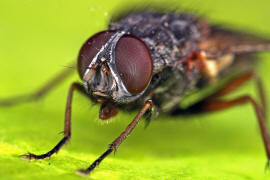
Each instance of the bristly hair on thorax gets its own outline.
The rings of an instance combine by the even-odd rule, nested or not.
[[[248,36],[241,32],[227,30],[218,26],[211,25],[204,19],[188,13],[180,13],[172,12],[166,13],[148,10],[132,12],[121,18],[113,19],[108,26],[110,30],[124,31],[140,38],[146,43],[151,53],[154,64],[154,70],[151,82],[144,95],[135,102],[129,104],[130,107],[142,105],[147,98],[150,92],[157,108],[162,112],[167,112],[171,111],[178,106],[182,98],[190,91],[207,85],[207,78],[203,72],[198,68],[187,69],[187,60],[191,53],[200,50],[208,50],[207,56],[218,64],[218,68],[210,70],[210,76],[219,77],[227,72],[229,67],[243,69],[252,67],[255,62],[247,59],[254,59],[253,51],[244,53],[233,52],[234,50],[228,48],[234,45],[237,46],[236,50],[245,48],[244,43],[258,44],[269,41],[255,36]],[[241,61],[245,61],[245,66],[242,65]],[[240,63],[240,66],[235,65]]]

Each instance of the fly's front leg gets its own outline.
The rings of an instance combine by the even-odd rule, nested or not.
[[[87,175],[92,171],[94,170],[96,166],[100,164],[103,159],[108,156],[111,152],[116,151],[116,150],[119,146],[126,138],[131,132],[135,127],[141,118],[148,110],[152,108],[153,105],[151,100],[148,100],[144,105],[140,111],[137,115],[133,120],[121,134],[118,138],[117,138],[110,144],[108,149],[96,160],[86,169],[82,169],[77,171],[78,174],[83,175]]]
[[[56,153],[67,143],[71,136],[71,111],[72,99],[74,91],[77,90],[81,92],[82,93],[86,94],[83,87],[79,84],[77,83],[73,83],[70,87],[67,100],[65,116],[65,123],[64,132],[64,136],[60,142],[52,149],[48,152],[44,154],[38,155],[33,154],[31,153],[24,155],[21,156],[21,158],[29,160],[37,160],[46,158],[51,156]]]
[[[66,79],[74,70],[73,68],[66,68],[46,84],[34,92],[33,93],[25,94],[9,98],[5,99],[0,99],[0,106],[6,107],[19,104],[21,103],[28,102],[36,100],[38,100],[43,97],[55,87]]]

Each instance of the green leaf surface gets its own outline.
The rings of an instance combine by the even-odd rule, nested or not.
[[[88,178],[93,179],[226,179],[270,179],[269,173],[265,173],[266,157],[254,111],[250,105],[246,105],[218,113],[189,117],[173,117],[161,116],[150,124],[146,130],[142,121],[114,155],[109,155]],[[115,11],[119,5],[128,2],[123,0],[108,1],[80,0],[75,1],[65,0],[0,0],[0,98],[5,98],[24,93],[33,91],[45,83],[58,72],[66,68],[72,60],[76,59],[80,47],[87,38],[96,32],[105,29],[109,18]],[[30,162],[22,160],[18,156],[28,152],[37,153],[43,153],[52,148],[62,137],[64,113],[68,88],[73,81],[79,81],[78,75],[75,74],[53,91],[41,101],[24,104],[9,108],[0,107],[0,179],[83,179],[74,173],[76,169],[85,168],[93,162],[122,131],[136,114],[122,112],[110,122],[101,122],[98,118],[99,105],[94,105],[88,100],[76,93],[74,99],[72,121],[72,138],[69,144],[60,150],[58,154],[48,159],[41,161]],[[235,0],[219,1],[211,0],[201,1],[197,0],[187,1],[149,1],[149,3],[156,2],[191,9],[209,18],[212,22],[225,24],[262,35],[270,33],[270,15],[269,10],[270,2],[266,0],[248,1]],[[269,95],[270,87],[269,78],[270,54],[260,54],[261,62],[257,70],[262,77]],[[249,94],[256,95],[253,82],[232,95]],[[140,4],[145,4],[145,1],[131,1]]]

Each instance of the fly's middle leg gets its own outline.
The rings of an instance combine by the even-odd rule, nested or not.
[[[41,99],[43,97],[48,94],[51,90],[61,83],[70,75],[74,72],[74,69],[72,68],[66,68],[49,81],[44,85],[35,91],[31,93],[28,93],[12,97],[8,98],[3,98],[5,99],[0,98],[0,107],[8,107],[16,105],[27,102],[29,102]],[[74,66],[72,63],[72,67]]]

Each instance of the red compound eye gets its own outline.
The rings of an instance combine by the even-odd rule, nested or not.
[[[114,33],[113,31],[104,31],[96,34],[87,40],[82,47],[79,53],[78,62],[78,71],[81,78],[82,79],[86,70],[87,66],[88,67],[92,60],[101,48],[110,38]]]
[[[150,52],[144,42],[138,38],[132,35],[126,35],[121,38],[117,44],[115,51],[115,61],[117,70],[124,84],[129,92],[133,94],[137,94],[143,91],[146,87],[151,79],[153,68],[153,63]]]

